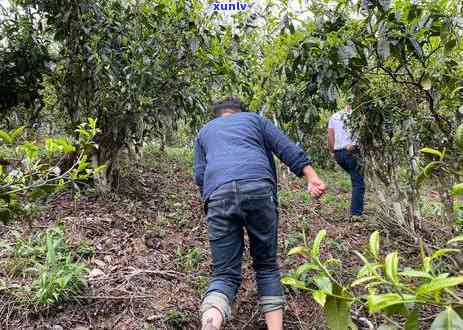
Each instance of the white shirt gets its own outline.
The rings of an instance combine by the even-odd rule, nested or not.
[[[356,140],[352,133],[347,124],[351,113],[344,111],[340,111],[330,116],[328,128],[334,129],[335,140],[334,143],[334,150],[338,150],[345,149],[349,144],[356,145]]]

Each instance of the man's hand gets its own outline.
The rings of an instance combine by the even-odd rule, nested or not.
[[[305,177],[308,184],[308,191],[311,195],[312,197],[317,198],[324,194],[326,190],[326,186],[324,182],[320,179],[315,171],[312,166],[307,166],[303,169],[304,177]]]
[[[349,152],[353,152],[352,151],[354,148],[355,147],[351,144],[348,144],[346,147],[346,148]]]

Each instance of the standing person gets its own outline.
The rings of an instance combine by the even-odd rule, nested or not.
[[[231,315],[231,308],[242,279],[241,264],[244,247],[244,227],[248,234],[259,298],[258,302],[264,314],[268,329],[273,330],[283,329],[283,310],[284,300],[277,257],[277,232],[278,226],[277,197],[277,178],[273,155],[276,154],[297,176],[305,178],[308,184],[308,190],[314,198],[322,195],[326,189],[325,185],[315,172],[306,154],[269,120],[251,112],[246,112],[240,100],[234,97],[229,97],[213,106],[216,118],[205,125],[200,131],[196,140],[194,166],[195,180],[200,189],[204,203],[212,259],[213,275],[201,307],[203,329],[219,329]]]
[[[334,156],[337,163],[350,175],[352,184],[351,215],[353,219],[363,215],[365,186],[363,174],[359,162],[359,148],[353,135],[348,126],[348,121],[352,112],[352,107],[349,103],[345,108],[345,109],[334,114],[333,114],[329,120],[328,131],[328,142],[330,151]]]

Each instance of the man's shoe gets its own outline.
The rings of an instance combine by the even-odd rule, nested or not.
[[[363,215],[352,215],[350,219],[351,222],[355,222],[362,223],[368,222],[368,220],[367,216]]]

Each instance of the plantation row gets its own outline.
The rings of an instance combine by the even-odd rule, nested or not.
[[[308,4],[282,1],[241,2],[240,10],[224,10],[216,3],[207,6],[200,0],[119,1],[23,0],[0,2],[0,210],[2,250],[0,254],[0,293],[10,305],[39,313],[83,295],[101,274],[103,268],[93,264],[92,246],[74,246],[66,235],[67,223],[36,224],[69,197],[77,213],[79,201],[94,197],[104,201],[127,195],[138,201],[141,190],[158,192],[165,170],[162,166],[150,167],[152,141],[159,145],[161,155],[175,146],[192,153],[199,129],[211,120],[219,99],[233,95],[241,98],[244,110],[256,112],[286,134],[309,155],[322,179],[337,168],[326,142],[331,114],[352,105],[348,130],[354,130],[366,177],[368,243],[351,250],[356,262],[354,267],[342,258],[332,258],[331,246],[322,243],[342,225],[330,218],[315,236],[306,225],[311,218],[321,219],[320,209],[334,207],[334,214],[344,219],[341,209],[348,201],[330,189],[344,189],[338,180],[329,186],[319,205],[306,195],[292,194],[297,181],[277,162],[280,190],[278,197],[284,213],[303,200],[311,207],[291,214],[303,223],[283,229],[304,239],[279,252],[292,256],[285,263],[283,283],[288,293],[310,297],[322,307],[328,329],[342,329],[380,326],[384,329],[463,329],[461,255],[463,212],[462,156],[463,148],[463,8],[460,0],[312,1]],[[179,276],[198,278],[191,267],[181,275],[163,265],[157,272],[173,279]],[[200,198],[196,196],[177,202],[182,212],[173,218],[187,221],[189,203]],[[404,251],[389,243],[392,236],[411,245],[412,263]],[[207,259],[196,245],[191,248],[204,265]],[[190,172],[192,159],[175,161]],[[172,184],[165,196],[176,196],[178,187]],[[156,221],[164,204],[164,194],[156,208]],[[154,175],[149,185],[143,181],[148,172]],[[387,236],[387,244],[380,245],[380,237]],[[233,327],[246,327],[249,320]],[[144,231],[137,226],[134,236]],[[13,237],[13,231],[24,232]]]

